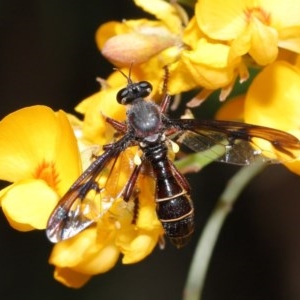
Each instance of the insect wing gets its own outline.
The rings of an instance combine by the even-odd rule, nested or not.
[[[52,213],[48,221],[46,232],[46,234],[49,240],[54,243],[67,239],[75,235],[94,222],[92,220],[83,216],[80,212],[81,190],[79,187],[78,190],[69,190],[63,197],[60,201]]]
[[[48,221],[46,232],[48,239],[54,243],[70,238],[89,226],[103,216],[103,215],[111,206],[117,198],[121,196],[123,185],[119,177],[121,168],[129,168],[130,166],[124,167],[124,156],[120,153],[122,148],[113,148],[107,150],[95,160],[75,182],[58,203]]]
[[[262,161],[272,163],[276,163],[293,160],[300,155],[300,142],[297,138],[290,134],[282,131],[266,127],[237,122],[212,120],[208,121],[204,120],[188,119],[184,120],[170,120],[176,128],[182,129],[177,138],[178,142],[183,144],[195,152],[203,152],[213,160],[228,163],[242,165],[247,165],[256,161]]]

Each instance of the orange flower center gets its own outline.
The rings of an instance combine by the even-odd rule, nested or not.
[[[263,9],[259,7],[254,7],[250,8],[247,8],[245,11],[246,20],[248,23],[252,20],[251,19],[255,18],[259,20],[263,23],[267,25],[270,25],[271,20],[271,16],[269,12],[267,12]]]
[[[37,168],[34,177],[36,178],[44,180],[49,186],[55,189],[57,186],[59,180],[58,179],[58,174],[55,168],[55,164],[52,162],[47,162],[43,161]]]

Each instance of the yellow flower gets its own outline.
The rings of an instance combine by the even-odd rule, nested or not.
[[[49,217],[57,202],[68,189],[81,173],[81,163],[77,143],[68,119],[62,111],[55,113],[50,109],[44,106],[36,106],[18,110],[4,118],[0,123],[0,160],[1,164],[0,173],[0,178],[14,183],[0,191],[0,199],[3,210],[11,225],[15,228],[22,231],[45,228]],[[136,201],[131,200],[127,203],[120,198],[114,199],[112,205],[94,225],[70,239],[60,242],[55,245],[50,258],[50,263],[55,265],[54,277],[66,285],[73,287],[79,287],[86,283],[91,276],[108,271],[116,264],[119,256],[123,255],[123,264],[137,263],[152,252],[163,232],[162,226],[156,215],[155,208],[155,182],[153,178],[140,173],[135,189]],[[107,182],[103,193],[108,197],[117,197],[129,178],[134,166],[131,161],[138,150],[134,147],[124,150],[113,167],[109,178],[101,178]],[[72,124],[76,124],[76,132],[81,123],[72,118]],[[80,139],[86,140],[84,136],[80,135]]]
[[[244,121],[244,122],[278,129],[300,138],[300,109],[298,101],[298,94],[300,91],[300,71],[298,67],[283,61],[277,61],[265,68],[256,76],[245,95],[240,95],[226,101],[218,111],[215,119]],[[262,149],[271,151],[271,153],[275,153],[275,157],[283,162],[291,171],[300,174],[300,163],[298,158],[300,154],[298,149],[290,149],[297,158],[293,161],[287,160],[284,154],[277,152],[269,143],[256,140],[256,142]],[[274,135],[274,140],[277,138]]]
[[[147,0],[134,0],[136,5],[143,8],[143,10],[153,15],[159,20],[172,32],[178,34],[182,29],[182,23],[187,17],[184,11],[179,7],[175,5],[162,0],[154,0],[150,2]]]
[[[137,80],[149,80],[153,85],[157,78],[161,79],[160,75],[162,67],[168,65],[170,70],[170,76],[168,88],[171,94],[175,94],[190,90],[200,86],[212,90],[221,87],[226,87],[234,82],[239,70],[240,58],[238,57],[229,60],[230,46],[209,40],[200,30],[194,17],[185,29],[183,24],[188,22],[186,17],[181,14],[183,10],[177,9],[174,5],[158,0],[154,2],[140,1],[135,1],[137,5],[141,6],[144,10],[155,15],[159,21],[150,21],[146,19],[126,21],[122,23],[116,22],[110,22],[103,25],[98,29],[96,36],[97,44],[103,55],[117,66],[128,66],[133,64],[133,71],[137,68],[153,70],[146,73],[144,78],[137,76]]]
[[[59,199],[81,172],[80,158],[78,152],[77,143],[65,114],[61,111],[55,113],[47,107],[43,106],[34,106],[19,110],[5,117],[0,123],[0,179],[13,183],[1,191],[0,198],[2,208],[9,222],[14,228],[22,231],[26,231],[34,229],[45,229],[48,217]]]
[[[169,89],[172,94],[176,94],[181,92],[190,90],[197,87],[203,87],[210,90],[214,90],[228,85],[234,81],[240,61],[238,57],[232,60],[229,60],[230,47],[225,44],[209,41],[199,29],[195,18],[193,18],[185,29],[183,37],[186,47],[182,51],[178,60],[170,65],[170,84]]]
[[[267,67],[256,76],[247,93],[245,102],[244,115],[245,122],[266,126],[282,130],[290,133],[300,139],[300,107],[299,103],[300,83],[300,70],[296,67],[286,62],[278,61]],[[294,161],[285,163],[286,166],[295,173],[300,174],[300,160],[298,159]]]
[[[290,0],[286,1],[278,0],[273,1],[261,0],[257,1],[251,0],[236,1],[232,0],[226,1],[219,1],[202,0],[197,2],[195,12],[198,24],[201,30],[210,38],[221,41],[228,42],[231,46],[231,56],[241,56],[248,53],[258,64],[263,65],[271,63],[276,59],[279,47],[300,53],[300,2],[296,0]]]
[[[161,224],[157,218],[155,211],[155,203],[154,199],[155,189],[155,183],[153,179],[141,174],[137,184],[140,189],[138,193],[138,203],[132,203],[132,201],[126,203],[121,199],[116,199],[112,206],[95,225],[85,230],[74,237],[56,244],[50,258],[50,263],[55,265],[55,271],[54,275],[57,280],[68,286],[77,288],[82,286],[93,275],[105,272],[112,268],[116,263],[120,254],[123,255],[122,263],[126,264],[135,263],[143,259],[152,252],[163,232]],[[124,157],[118,159],[117,166],[121,161],[125,164],[119,165],[122,169],[118,175],[118,185],[124,186],[129,177],[131,168],[126,167],[126,162],[123,161]],[[130,149],[126,149],[124,155],[127,157],[132,157],[134,151]],[[112,178],[112,184],[116,182],[116,178]]]
[[[274,61],[277,57],[279,46],[300,53],[300,14],[300,3],[294,0],[287,3],[282,1],[241,1],[237,2],[232,0],[226,2],[203,0],[197,2],[195,9],[195,15],[184,30],[182,38],[185,46],[175,62],[170,65],[171,74],[170,81],[170,94],[175,94],[193,89],[197,87],[205,88],[197,97],[198,101],[194,101],[195,105],[203,100],[211,91],[222,88],[220,97],[223,101],[230,93],[238,75],[242,83],[249,77],[246,65],[248,61],[241,58],[248,53],[258,64],[265,65]]]
[[[136,4],[140,6],[147,12],[155,15],[158,20],[152,21],[146,19],[132,20],[128,20],[121,22],[109,22],[104,24],[97,30],[96,37],[97,44],[103,55],[114,64],[119,67],[132,67],[133,80],[146,80],[150,81],[154,88],[161,88],[160,84],[164,74],[162,70],[164,66],[169,65],[177,60],[182,50],[183,44],[182,40],[183,24],[187,18],[184,11],[177,6],[161,0],[152,1],[136,0]],[[156,96],[156,91],[152,94]]]
[[[114,266],[118,259],[119,255],[119,251],[114,244],[114,236],[110,237],[109,234],[105,240],[105,244],[97,242],[97,231],[94,226],[83,231],[73,238],[61,242],[55,245],[50,257],[49,262],[55,265],[54,275],[55,279],[70,287],[78,288],[85,284],[91,277],[93,275],[105,272]]]
[[[295,0],[289,0],[288,3],[278,0],[274,2],[247,0],[238,2],[231,0],[226,2],[205,0],[198,1],[195,7],[195,16],[188,22],[186,13],[180,6],[160,0],[153,1],[138,0],[134,2],[147,12],[155,16],[158,21],[151,21],[146,19],[111,22],[102,25],[97,32],[96,38],[98,46],[105,57],[118,66],[128,66],[133,64],[134,68],[151,66],[152,72],[151,76],[139,79],[152,81],[158,78],[159,71],[163,66],[169,65],[170,77],[168,88],[171,94],[176,94],[200,87],[204,88],[196,98],[193,105],[202,101],[214,90],[221,88],[220,100],[224,100],[231,91],[238,75],[241,83],[250,77],[246,66],[253,63],[246,57],[247,53],[258,65],[266,65],[272,63],[278,57],[278,47],[300,53],[300,27],[299,2]]]

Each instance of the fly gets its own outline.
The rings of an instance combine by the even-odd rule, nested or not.
[[[194,152],[202,152],[218,161],[233,164],[243,165],[250,164],[258,160],[271,163],[275,163],[296,158],[295,151],[300,151],[300,141],[294,136],[279,130],[261,126],[229,121],[190,119],[169,119],[166,114],[170,103],[171,96],[166,92],[167,78],[164,83],[164,95],[160,106],[144,98],[150,95],[152,88],[151,84],[146,81],[134,82],[121,72],[128,80],[127,86],[119,91],[116,96],[118,103],[127,106],[127,117],[124,123],[112,119],[107,116],[106,121],[114,127],[119,133],[119,140],[103,147],[104,152],[99,156],[92,163],[74,183],[57,204],[48,221],[46,233],[50,241],[55,243],[72,237],[101,218],[119,196],[121,196],[126,203],[132,199],[138,203],[138,196],[136,184],[143,168],[150,165],[152,175],[156,182],[156,192],[155,197],[157,218],[161,221],[166,235],[176,247],[180,248],[187,244],[194,230],[194,210],[192,201],[190,197],[190,188],[188,182],[168,157],[168,146],[172,141],[186,146]],[[110,178],[109,172],[105,183],[99,181],[102,174],[115,167],[115,163],[123,151],[132,146],[138,146],[142,154],[139,163],[134,164],[127,183],[108,199],[100,210],[92,206],[91,202],[86,201],[88,195],[92,192],[96,195],[100,195]],[[267,142],[268,146],[265,150],[260,147],[259,140]],[[138,215],[137,211],[133,214]]]

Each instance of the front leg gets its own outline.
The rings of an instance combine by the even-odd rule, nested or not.
[[[120,122],[107,116],[103,115],[104,118],[107,123],[109,124],[115,129],[119,132],[125,134],[127,131],[127,124],[122,122]]]

